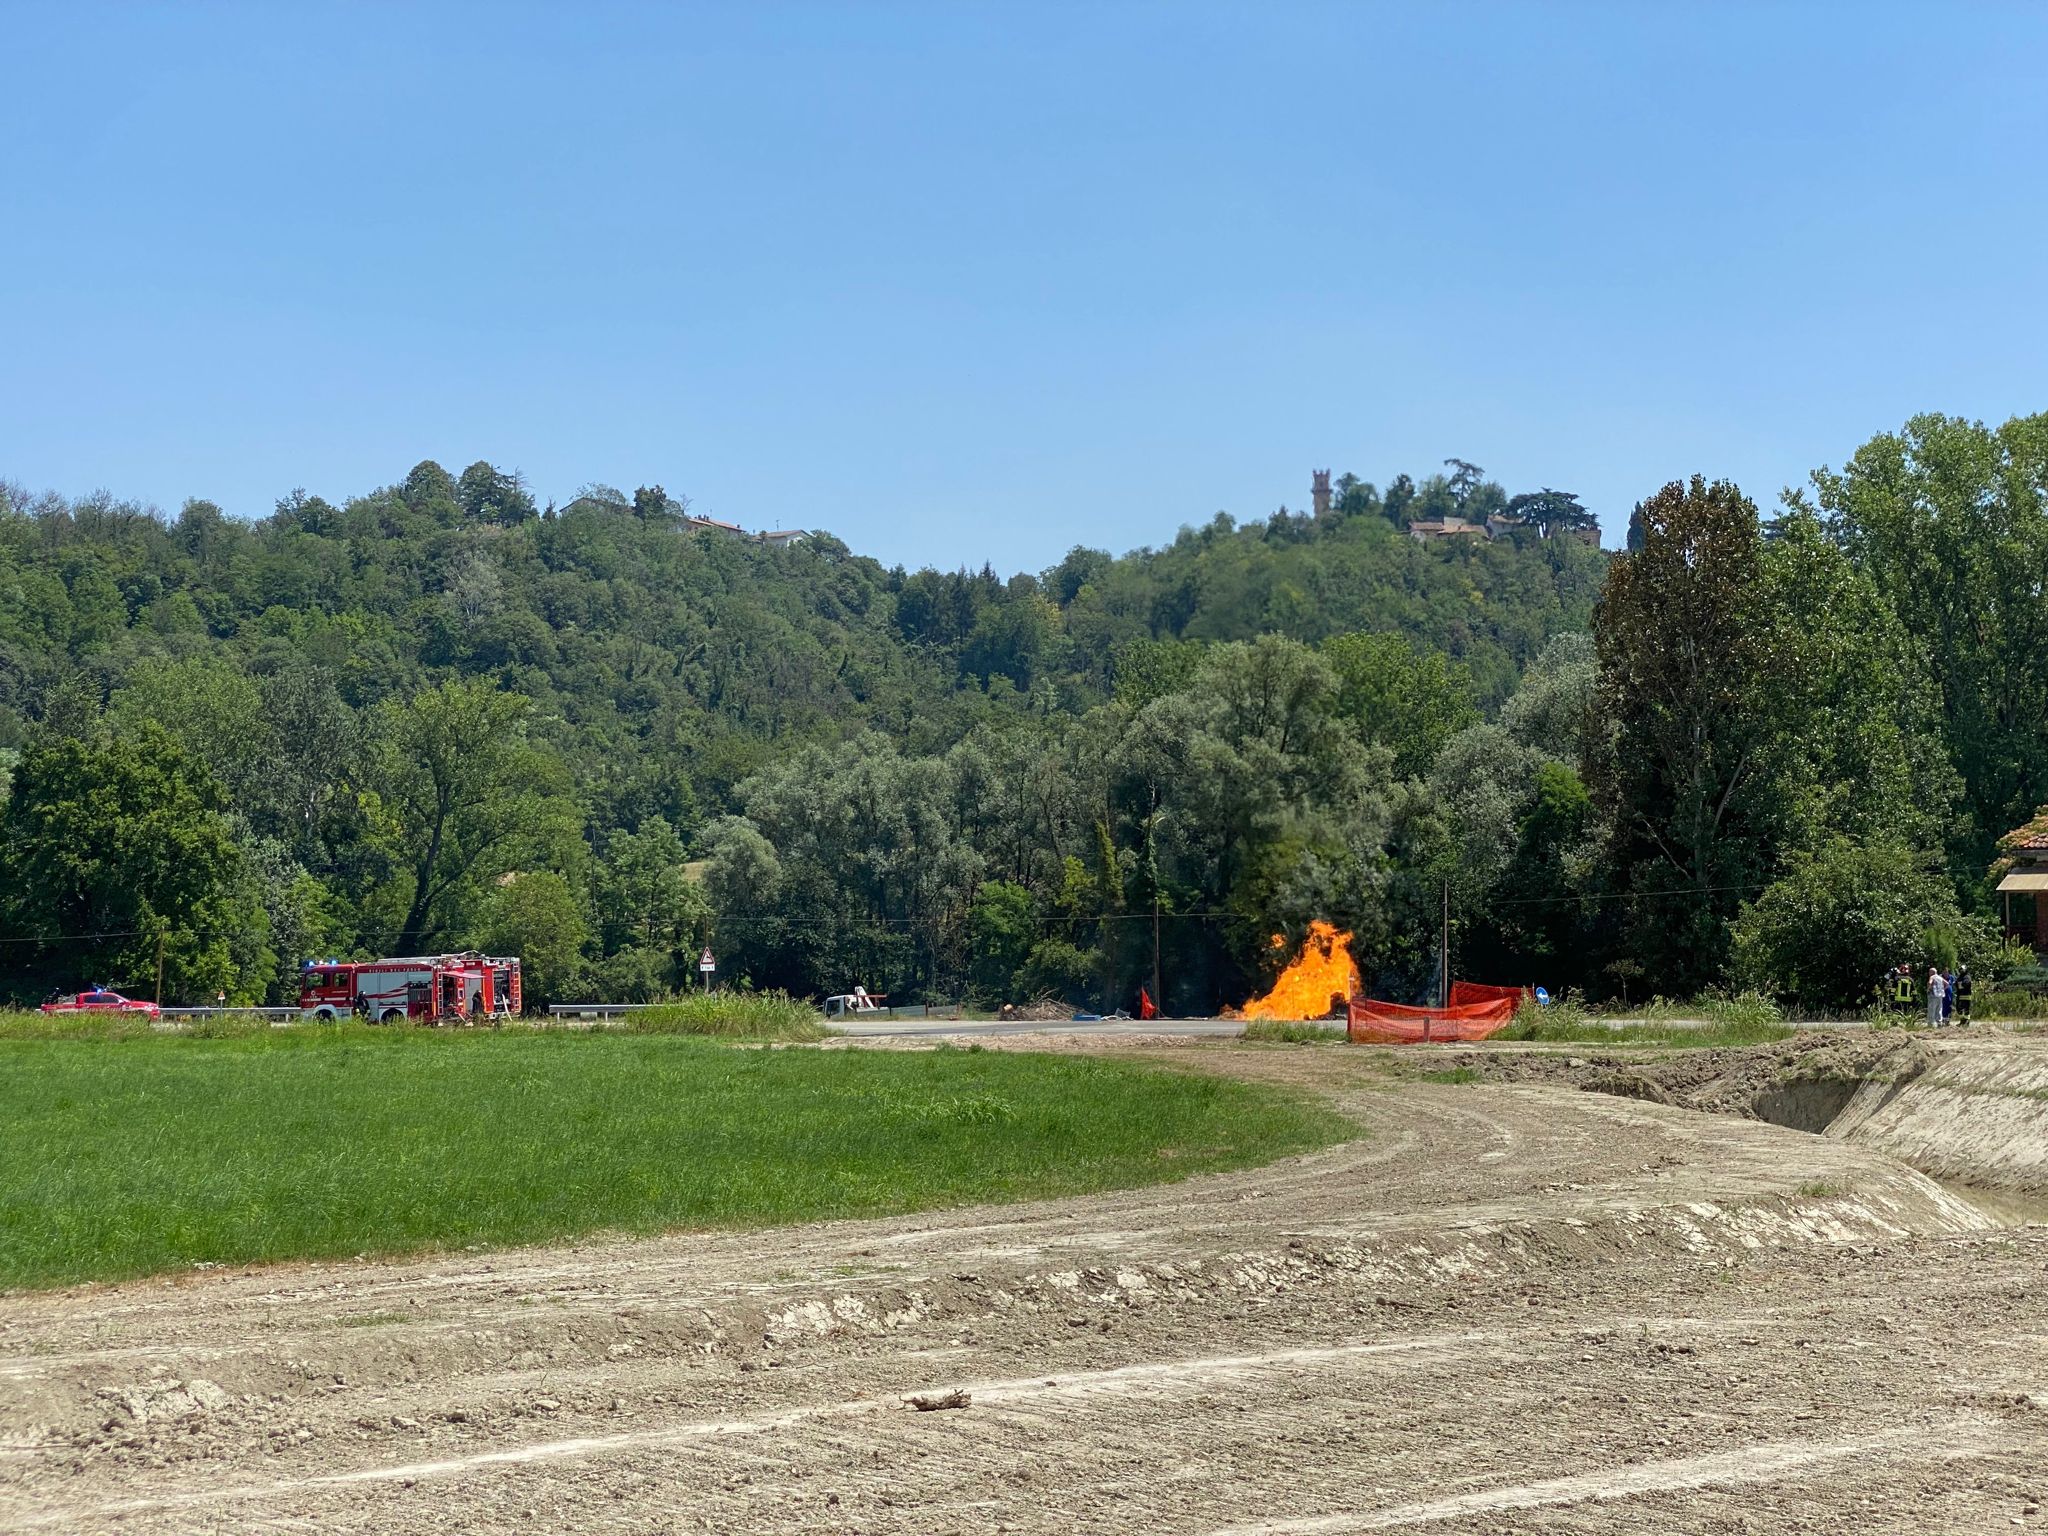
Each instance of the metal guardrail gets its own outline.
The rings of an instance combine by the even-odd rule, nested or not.
[[[301,1010],[296,1006],[280,1007],[196,1006],[192,1007],[162,1007],[159,1015],[165,1019],[182,1018],[199,1018],[242,1015],[262,1017],[273,1021],[298,1019]]]
[[[643,1009],[662,1005],[641,1003],[608,1004],[592,1003],[549,1005],[548,1012],[551,1017],[561,1017],[607,1019]]]

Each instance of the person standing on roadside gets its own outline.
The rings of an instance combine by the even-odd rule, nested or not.
[[[1946,991],[1945,978],[1937,967],[1930,967],[1926,985],[1927,1022],[1930,1027],[1941,1027]]]
[[[1944,984],[1942,1018],[1942,1022],[1945,1026],[1950,1023],[1953,1015],[1955,999],[1955,976],[1953,972],[1945,972],[1943,978]]]
[[[1954,1009],[1960,1026],[1967,1026],[1971,1021],[1971,1008],[1973,988],[1973,981],[1966,964],[1959,968],[1953,990]]]
[[[1894,976],[1895,980],[1894,1001],[1902,1012],[1910,1011],[1913,1002],[1914,984],[1909,963],[1902,961],[1895,969]]]

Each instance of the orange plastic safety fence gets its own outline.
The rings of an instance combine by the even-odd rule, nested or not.
[[[1348,1038],[1355,1043],[1412,1043],[1485,1040],[1505,1027],[1512,1019],[1522,993],[1516,988],[1480,988],[1478,984],[1456,983],[1451,996],[1457,1000],[1460,988],[1498,994],[1490,999],[1456,1002],[1444,1008],[1419,1008],[1367,999],[1353,999],[1348,1006]]]
[[[1474,1004],[1507,1001],[1518,1005],[1525,992],[1524,988],[1489,985],[1460,980],[1452,982],[1449,1003],[1453,1008]]]

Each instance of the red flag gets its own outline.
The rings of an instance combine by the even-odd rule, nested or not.
[[[1138,1016],[1139,1020],[1149,1020],[1158,1017],[1158,1011],[1149,995],[1148,990],[1141,986],[1140,992]]]

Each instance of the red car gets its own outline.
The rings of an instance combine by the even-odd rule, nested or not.
[[[160,1019],[160,1007],[155,1002],[132,1000],[110,990],[96,989],[67,995],[59,995],[41,1005],[40,1011],[45,1014],[90,1012],[139,1013],[154,1021]]]

